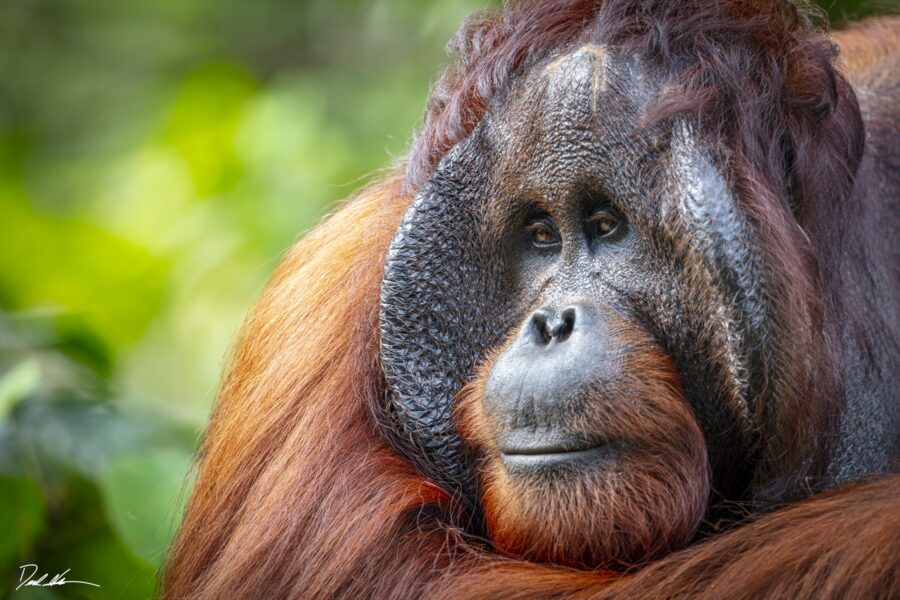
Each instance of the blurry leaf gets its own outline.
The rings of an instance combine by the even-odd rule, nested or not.
[[[52,588],[34,587],[23,587],[23,588],[15,592],[15,600],[56,600],[61,597],[55,593]],[[16,582],[19,574],[17,570],[15,580]]]
[[[175,448],[187,453],[193,449],[194,432],[151,415],[135,411],[128,412],[115,403],[93,403],[81,401],[32,401],[21,404],[14,412],[18,440],[27,445],[28,455],[36,460],[44,478],[59,478],[71,473],[78,473],[91,480],[96,479],[109,461],[119,455],[141,452],[149,448]]]
[[[360,175],[361,143],[348,135],[345,122],[336,122],[328,116],[338,103],[336,99],[329,98],[329,89],[311,73],[293,80],[280,83],[248,102],[237,131],[237,155],[248,174],[231,196],[242,227],[268,243],[266,247],[271,253],[278,253],[300,233],[313,225],[323,215],[323,207],[350,191],[336,188],[335,183],[342,183]],[[376,122],[378,115],[372,114],[368,98],[356,98],[367,104],[367,112]],[[376,165],[383,165],[387,155],[376,158]]]
[[[40,364],[40,388],[70,386],[85,387],[89,385],[97,392],[106,386],[100,381],[108,378],[112,367],[109,349],[94,331],[87,326],[83,320],[74,315],[53,309],[28,309],[15,313],[0,312],[0,369],[11,368],[12,363],[34,357]],[[49,364],[63,362],[65,366]]]
[[[101,475],[99,482],[109,517],[114,529],[135,553],[154,565],[160,564],[177,528],[183,507],[183,500],[187,497],[186,475],[190,466],[189,454],[172,451],[153,451],[146,454],[119,457],[111,461]]]
[[[22,473],[22,463],[20,449],[16,437],[15,424],[7,420],[0,423],[0,474],[8,474],[17,475]]]
[[[220,64],[207,66],[189,75],[183,82],[166,124],[162,141],[175,149],[187,165],[192,177],[196,196],[202,198],[221,192],[230,182],[238,166],[234,159],[234,135],[243,104],[252,94],[255,88],[249,76],[233,65]]]
[[[117,233],[156,252],[164,252],[171,243],[167,241],[171,230],[184,213],[190,209],[192,201],[196,200],[194,186],[188,164],[172,147],[155,145],[139,148],[129,155],[121,157],[106,168],[106,176],[92,203],[91,218],[97,222],[102,223]]]
[[[59,306],[71,312],[83,314],[86,321],[108,341],[120,345],[133,341],[145,328],[161,304],[166,265],[142,249],[97,227],[80,222],[59,220],[36,212],[18,202],[4,204],[0,228],[0,281],[3,287],[16,293],[14,309],[38,306]]]
[[[87,532],[62,547],[49,551],[35,560],[41,571],[53,574],[69,570],[67,578],[97,583],[99,587],[72,584],[52,589],[61,598],[83,598],[101,600],[145,600],[154,597],[156,568],[133,555],[118,539],[108,527],[104,526]]]
[[[110,348],[100,335],[86,323],[84,318],[74,314],[63,312],[54,312],[45,316],[48,339],[44,341],[53,349],[65,355],[69,360],[70,365],[77,366],[80,372],[87,368],[95,374],[91,383],[95,383],[98,378],[108,379],[113,369],[113,359]],[[83,371],[79,384],[84,385]],[[37,324],[29,324],[33,327]]]
[[[36,538],[44,526],[44,500],[40,489],[34,482],[22,477],[0,475],[0,574],[7,573],[19,561],[27,557]],[[5,586],[6,582],[1,582],[0,589]]]
[[[0,419],[6,419],[9,413],[16,404],[36,391],[40,383],[41,370],[36,360],[29,359],[19,363],[0,377]]]

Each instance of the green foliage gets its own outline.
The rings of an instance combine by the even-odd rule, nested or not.
[[[0,531],[11,533],[0,537],[0,564],[6,573],[9,568],[25,557],[45,525],[45,505],[40,487],[33,481],[24,476],[0,475]]]
[[[120,456],[109,462],[99,478],[100,488],[111,524],[122,540],[142,558],[158,567],[164,557],[167,546],[173,536],[183,504],[189,484],[185,477],[190,464],[190,455],[185,452],[155,449],[145,454]],[[172,505],[172,498],[181,498],[182,502]]]
[[[157,575],[190,487],[189,459],[208,414],[229,342],[282,251],[340,200],[403,153],[444,57],[442,48],[464,16],[497,0],[124,0],[6,0],[0,3],[0,579],[0,596],[10,591],[15,598],[145,598],[153,596]],[[100,585],[12,590],[25,563]],[[859,1],[829,2],[832,18],[859,14]]]

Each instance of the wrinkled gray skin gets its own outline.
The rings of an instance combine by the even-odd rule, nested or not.
[[[754,230],[743,215],[723,173],[687,124],[679,123],[649,129],[638,123],[661,87],[643,65],[601,46],[588,45],[556,55],[534,68],[494,102],[472,135],[446,156],[414,202],[392,244],[382,287],[382,360],[399,446],[425,473],[466,497],[473,497],[472,467],[453,424],[454,398],[486,353],[516,335],[526,335],[535,311],[546,311],[551,321],[570,305],[584,311],[571,338],[550,355],[530,341],[513,344],[495,367],[489,382],[488,409],[510,426],[504,434],[525,444],[553,445],[559,434],[550,423],[553,412],[539,407],[586,383],[583,373],[597,373],[597,361],[609,360],[614,371],[616,348],[608,346],[608,315],[612,313],[645,329],[673,359],[708,445],[714,484],[726,498],[745,489],[751,480],[763,419],[777,418],[780,381],[776,361],[800,358],[777,356],[777,320],[769,318],[768,282]],[[560,233],[557,250],[536,249],[526,227],[537,214],[546,214]],[[591,234],[584,220],[597,209],[609,209],[620,217],[620,227],[606,239]],[[527,414],[514,414],[517,376],[523,379],[536,398]],[[863,472],[880,466],[863,465]]]

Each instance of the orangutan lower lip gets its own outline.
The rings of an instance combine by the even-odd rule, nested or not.
[[[595,438],[547,433],[538,435],[531,433],[518,432],[507,434],[501,437],[500,444],[501,458],[505,464],[521,466],[535,466],[554,463],[593,459],[608,456],[612,453],[613,449],[608,443]]]
[[[505,448],[500,450],[503,454],[516,456],[520,455],[529,456],[551,454],[564,454],[576,452],[582,452],[590,450],[597,446],[577,447],[567,446],[537,446],[535,447]]]
[[[544,467],[568,463],[591,463],[614,456],[615,452],[612,447],[605,445],[600,445],[595,447],[580,449],[560,449],[554,448],[540,449],[530,449],[526,452],[517,451],[507,452],[501,452],[501,459],[506,468],[517,469],[527,469]]]

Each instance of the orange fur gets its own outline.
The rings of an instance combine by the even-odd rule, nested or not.
[[[377,347],[378,291],[386,247],[408,202],[395,194],[396,180],[364,193],[298,243],[275,274],[244,327],[200,453],[199,477],[165,576],[168,597],[255,597],[253,590],[267,589],[275,596],[325,597],[369,583],[359,575],[359,565],[399,535],[405,511],[445,500],[443,492],[417,475],[375,435],[366,411],[365,396],[377,393],[378,370]],[[423,564],[431,568],[432,559],[423,557]],[[394,519],[372,519],[376,516],[394,515]],[[280,573],[277,583],[270,575],[273,571]]]
[[[586,435],[602,430],[612,443],[621,445],[615,465],[595,472],[523,481],[511,478],[502,466],[493,423],[486,417],[483,407],[485,383],[498,353],[484,363],[473,382],[462,391],[459,409],[462,435],[482,458],[483,503],[490,537],[497,550],[530,560],[585,567],[622,562],[639,563],[671,553],[687,543],[703,515],[708,498],[709,479],[705,441],[684,396],[677,369],[644,332],[615,316],[609,317],[614,330],[609,346],[622,349],[621,380],[604,382],[602,388],[593,392],[584,413],[567,424],[571,430]]]
[[[840,63],[848,73],[853,74],[862,71],[876,70],[886,79],[897,75],[884,68],[888,60],[900,61],[900,15],[892,18],[871,19],[854,25],[844,31],[836,32],[833,37],[841,49]]]

